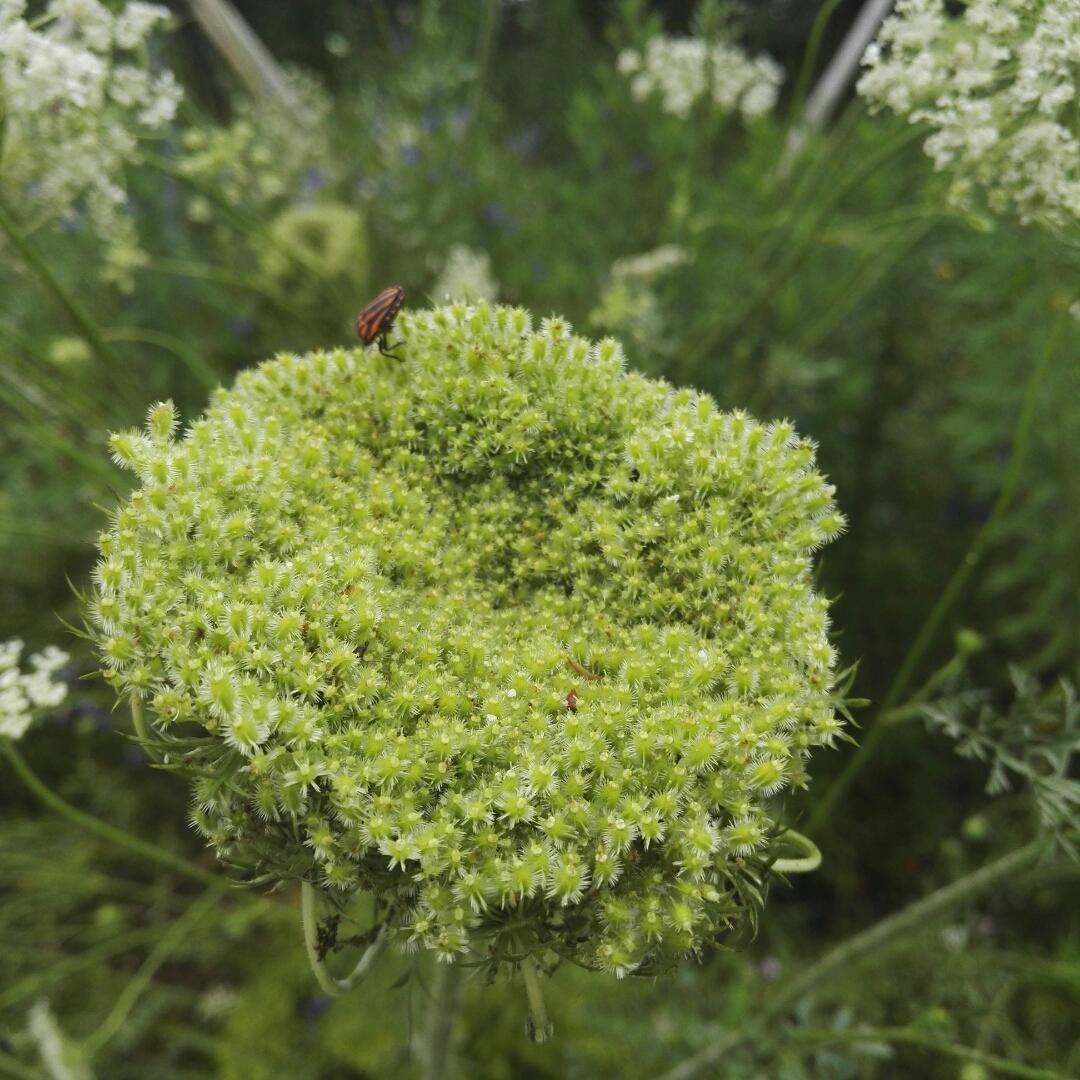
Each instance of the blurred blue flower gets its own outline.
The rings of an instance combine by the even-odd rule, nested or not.
[[[544,142],[545,134],[541,124],[532,124],[521,130],[508,136],[505,140],[504,144],[507,150],[524,160],[531,160],[535,158]]]
[[[66,727],[75,725],[95,732],[102,733],[110,730],[112,726],[108,713],[98,705],[86,702],[80,702],[51,712],[49,719],[55,726]]]
[[[300,191],[302,196],[313,195],[325,187],[328,181],[328,175],[324,170],[318,167],[312,167],[307,169],[301,178]]]
[[[472,106],[463,103],[455,106],[450,115],[449,126],[452,134],[457,138],[462,135],[472,122],[473,114]]]
[[[249,338],[255,333],[257,326],[256,322],[252,318],[244,316],[239,316],[231,319],[229,325],[230,331],[235,337],[242,338]]]
[[[317,1021],[331,1008],[331,1001],[329,997],[320,995],[304,998],[299,1004],[299,1013],[302,1018],[309,1021]]]
[[[399,151],[399,160],[404,164],[410,166],[416,165],[420,158],[420,152],[418,147],[414,145],[402,146]]]
[[[140,747],[136,745],[130,745],[126,751],[124,757],[124,761],[126,766],[132,769],[137,769],[145,767],[149,762],[149,758],[145,751]]]
[[[512,218],[504,205],[496,199],[485,204],[482,211],[483,217],[486,223],[498,229],[514,232],[518,230],[517,224]]]

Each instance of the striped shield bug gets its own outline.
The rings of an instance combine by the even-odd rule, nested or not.
[[[405,290],[400,286],[394,285],[384,289],[361,309],[356,319],[357,332],[364,347],[374,343],[378,344],[380,354],[399,359],[387,346],[387,336],[405,298]]]

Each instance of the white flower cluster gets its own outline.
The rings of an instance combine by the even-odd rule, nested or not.
[[[655,284],[666,275],[691,261],[691,254],[678,244],[663,244],[652,250],[619,259],[612,264],[608,283],[601,295],[599,303],[590,316],[593,325],[602,330],[620,334],[643,354],[664,352],[667,330],[664,307],[655,290]]]
[[[611,277],[615,280],[634,278],[646,281],[650,281],[691,261],[691,257],[685,248],[678,244],[668,243],[637,255],[624,257],[615,261],[611,267]]]
[[[286,75],[290,97],[297,101],[303,124],[274,104],[244,96],[235,101],[233,123],[224,127],[191,128],[184,133],[179,167],[186,177],[210,185],[233,206],[242,207],[259,216],[270,216],[287,201],[305,201],[334,180],[329,124],[333,101],[318,79],[300,70],[287,70]],[[212,218],[212,205],[204,196],[197,196],[189,203],[188,212],[193,221],[206,222]]]
[[[0,0],[0,173],[0,193],[33,222],[62,219],[84,203],[97,230],[107,233],[126,198],[122,169],[135,155],[138,137],[159,131],[173,119],[182,91],[171,72],[150,71],[143,46],[150,31],[170,17],[167,8],[134,0],[115,14],[97,0],[50,0],[42,17],[27,21],[24,0]]]
[[[1080,64],[1080,0],[972,0],[957,18],[947,14],[944,0],[900,0],[864,57],[865,71],[857,87],[874,108],[885,107],[935,129],[923,146],[937,169],[952,172],[950,202],[965,207],[976,189],[983,189],[992,210],[1014,210],[1020,219],[1059,229],[1080,218],[1080,148],[1076,85]]]
[[[0,735],[17,740],[22,737],[31,724],[34,708],[56,707],[67,694],[67,685],[54,679],[55,673],[69,661],[69,655],[55,646],[47,646],[42,652],[29,656],[31,671],[24,674],[18,666],[24,643],[17,639],[0,644]]]
[[[492,275],[490,258],[486,252],[475,250],[464,245],[455,245],[450,249],[442,269],[433,287],[433,295],[439,301],[460,301],[476,303],[482,300],[495,300],[498,293],[498,285]]]
[[[658,92],[665,112],[686,118],[696,102],[707,96],[723,112],[740,111],[744,117],[751,118],[767,113],[775,106],[783,76],[782,68],[768,56],[748,57],[739,47],[723,42],[709,43],[699,38],[676,38],[659,35],[649,41],[643,54],[633,50],[623,50],[618,59],[619,72],[631,78],[631,92],[636,100],[642,100]]]

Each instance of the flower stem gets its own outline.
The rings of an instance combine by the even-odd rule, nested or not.
[[[145,743],[148,739],[148,733],[145,722],[141,699],[136,695],[132,695],[131,700],[131,711],[134,729],[140,741]]]
[[[367,948],[350,974],[341,980],[332,976],[319,954],[317,907],[318,890],[311,882],[304,880],[301,884],[301,915],[306,953],[312,970],[321,989],[330,996],[338,996],[350,990],[365,977],[374,962],[384,949],[388,939],[388,928],[385,922],[379,929],[374,941]]]
[[[103,1021],[83,1042],[82,1049],[88,1058],[93,1057],[118,1033],[132,1010],[158,970],[175,950],[181,946],[191,931],[208,911],[219,901],[217,888],[210,888],[179,918],[174,921],[151,950],[116,1000],[113,1007]]]
[[[529,1014],[526,1023],[526,1032],[531,1041],[538,1044],[546,1041],[553,1035],[554,1027],[548,1016],[536,966],[532,957],[528,956],[521,962],[521,969],[524,981],[529,1010]]]
[[[105,336],[108,341],[143,343],[155,346],[170,353],[180,361],[197,380],[202,389],[211,390],[220,383],[220,379],[202,359],[198,352],[189,346],[181,339],[172,335],[154,330],[134,327],[117,327],[105,331]]]
[[[318,943],[318,929],[316,908],[317,894],[315,886],[304,879],[301,883],[301,915],[306,953],[312,970],[321,989],[330,996],[338,996],[342,993],[335,979],[331,976],[319,954]]]
[[[97,836],[144,859],[220,890],[227,888],[227,881],[192,864],[170,852],[80,810],[67,802],[51,790],[35,773],[10,740],[0,738],[0,755],[6,759],[25,785],[45,806]]]
[[[743,333],[748,323],[757,317],[798,269],[814,248],[820,226],[851,192],[863,185],[869,176],[923,135],[919,128],[907,128],[865,157],[830,190],[821,204],[807,212],[800,222],[800,227],[784,234],[785,248],[772,272],[764,275],[763,283],[731,318],[720,324],[703,326],[698,333],[697,345],[686,356],[686,367],[691,370],[714,354],[720,353]]]
[[[424,1055],[424,1080],[445,1080],[450,1067],[453,1029],[458,1010],[463,968],[458,964],[436,963],[433,999],[429,1007],[425,1036]]]
[[[1064,327],[1065,316],[1059,316],[1031,370],[1011,442],[1010,455],[1000,490],[989,517],[976,534],[962,560],[938,598],[904,657],[878,709],[879,717],[891,713],[900,702],[918,666],[935,640],[946,618],[952,611],[995,534],[997,527],[1013,499],[1027,452],[1039,393]],[[815,805],[807,824],[807,833],[819,833],[847,789],[862,770],[889,726],[879,720],[868,732],[855,754],[849,758],[843,770]]]
[[[1032,1080],[1070,1080],[1067,1075],[1056,1071],[1023,1065],[974,1048],[941,1040],[908,1028],[855,1027],[844,1031],[796,1031],[792,1037],[795,1042],[823,1045],[831,1043],[853,1043],[868,1042],[904,1044],[984,1066],[1004,1075]]]
[[[472,122],[476,126],[483,104],[485,85],[498,15],[499,6],[497,0],[486,0],[481,14],[475,65],[476,72],[471,96]]]
[[[812,24],[791,101],[791,113],[800,122],[802,109],[816,65],[824,32],[829,21],[840,4],[840,0],[825,0],[817,12]]]
[[[1030,843],[910,904],[895,914],[884,919],[833,948],[815,963],[784,985],[766,1009],[768,1015],[775,1016],[826,980],[866,956],[882,950],[908,934],[923,929],[930,920],[966,901],[984,893],[999,883],[1024,871],[1036,862],[1047,845],[1040,839]]]
[[[0,199],[0,229],[47,290],[66,312],[99,360],[110,383],[114,385],[116,376],[120,369],[117,358],[104,339],[98,327],[82,304],[69,292],[37,249],[23,233],[14,216]]]
[[[310,252],[293,242],[288,242],[274,235],[266,223],[235,207],[213,186],[187,174],[169,160],[144,150],[140,159],[141,163],[187,186],[217,206],[224,216],[240,231],[250,236],[261,238],[279,249],[299,267],[316,278],[336,297],[340,296],[340,285],[328,275],[319,259]]]
[[[792,829],[787,829],[780,838],[781,843],[786,842],[802,850],[804,854],[798,857],[776,858],[771,866],[780,873],[803,873],[815,871],[822,863],[822,854],[817,845],[807,837]]]
[[[1040,839],[1020,848],[913,903],[836,946],[777,990],[757,1012],[757,1022],[741,1032],[725,1032],[697,1053],[663,1075],[662,1080],[689,1080],[734,1050],[754,1041],[760,1033],[761,1026],[774,1021],[819,985],[840,973],[850,970],[852,964],[889,947],[909,934],[918,932],[939,915],[994,888],[1002,882],[1023,872],[1034,864],[1045,849],[1045,842]]]

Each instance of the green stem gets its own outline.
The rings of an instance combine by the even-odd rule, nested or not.
[[[25,391],[17,385],[9,389],[8,385],[12,382],[11,373],[0,368],[0,399],[23,418],[35,439],[48,443],[60,454],[99,477],[106,484],[115,483],[115,472],[104,457],[90,452],[75,444],[53,429],[54,417],[49,417],[46,423],[42,423],[41,413],[46,411],[41,405],[30,401]]]
[[[840,1043],[874,1042],[907,1045],[957,1059],[982,1065],[1003,1075],[1034,1080],[1069,1080],[1068,1076],[1058,1071],[1023,1065],[974,1048],[941,1040],[908,1028],[886,1028],[861,1027],[842,1031],[801,1031],[793,1033],[792,1040],[817,1045]]]
[[[130,701],[133,724],[136,734],[142,743],[148,742],[148,731],[145,722],[141,699],[138,695],[133,694]]]
[[[840,0],[826,0],[819,9],[812,24],[798,77],[793,92],[790,110],[795,123],[800,122],[802,110],[817,61],[824,32],[830,19],[840,4]]]
[[[886,712],[879,712],[876,723],[888,725],[904,723],[922,716],[922,707],[940,689],[963,670],[970,654],[965,652],[958,652],[945,664],[932,673],[923,685],[910,695],[906,701]]]
[[[802,334],[799,344],[800,351],[809,351],[817,347],[840,323],[855,306],[872,290],[905,258],[930,230],[931,224],[925,221],[901,239],[894,241],[891,237],[883,241],[889,253],[883,256],[879,249],[862,261],[851,276],[838,291],[837,298]]]
[[[340,293],[339,284],[327,275],[321,262],[307,251],[295,244],[282,242],[263,221],[239,210],[212,186],[186,174],[166,159],[144,151],[140,159],[143,164],[186,185],[217,206],[228,219],[241,231],[260,238],[278,247],[299,266],[317,278],[334,296]]]
[[[901,700],[918,666],[935,640],[945,620],[952,611],[994,536],[995,530],[1011,503],[1017,487],[1028,448],[1039,393],[1065,324],[1065,316],[1059,316],[1031,370],[1012,438],[1009,460],[1000,490],[989,517],[979,530],[962,560],[931,610],[907,652],[879,707],[879,715],[889,714]],[[889,726],[879,722],[870,728],[861,745],[814,807],[807,824],[807,831],[813,835],[823,828],[840,799],[865,766]]]
[[[972,900],[1033,866],[1045,849],[1045,841],[1039,840],[1022,847],[942,888],[837,945],[816,962],[782,985],[757,1013],[757,1023],[739,1033],[726,1032],[696,1054],[663,1075],[662,1080],[689,1080],[734,1050],[754,1041],[760,1035],[762,1026],[768,1026],[820,985],[838,974],[850,971],[852,965],[891,946],[906,936],[923,930],[931,920],[962,903]]]
[[[215,875],[159,847],[74,807],[52,791],[33,771],[12,742],[7,739],[0,739],[0,755],[6,759],[25,785],[45,806],[93,834],[144,859],[220,890],[227,888],[227,882]]]
[[[453,1026],[457,1015],[463,971],[461,965],[437,962],[431,1003],[429,1007],[425,1036],[424,1057],[424,1080],[444,1080],[450,1070]]]
[[[76,972],[87,968],[100,970],[102,963],[107,959],[156,940],[161,932],[158,926],[142,926],[116,935],[88,948],[80,954],[64,957],[47,967],[39,968],[16,983],[0,992],[0,1008],[6,1009],[37,996],[50,986],[68,979]]]
[[[163,349],[179,359],[204,389],[211,390],[219,384],[220,380],[202,359],[197,351],[186,344],[183,340],[172,335],[154,330],[132,327],[111,328],[104,332],[107,340],[111,341],[148,344]]]
[[[67,405],[73,402],[82,407],[79,414],[80,420],[85,426],[90,426],[85,417],[97,422],[100,405],[91,398],[82,397],[71,384],[72,380],[63,375],[50,358],[38,347],[38,343],[17,328],[5,323],[0,323],[0,339],[10,342],[9,363],[17,364],[20,378],[25,378],[30,385],[48,399],[50,406],[57,409],[60,403]],[[26,354],[30,363],[22,362],[21,354]]]
[[[780,838],[780,843],[791,843],[805,853],[801,857],[778,858],[773,861],[772,868],[782,873],[803,873],[815,871],[822,863],[822,855],[820,849],[807,837],[792,829],[787,829]]]
[[[316,907],[317,893],[315,886],[306,880],[301,882],[301,917],[306,954],[312,970],[321,989],[330,996],[339,996],[341,992],[319,955],[318,944],[318,928]]]
[[[1046,846],[1040,838],[936,891],[838,945],[801,973],[786,983],[767,1008],[767,1014],[774,1016],[784,1011],[823,982],[869,955],[883,950],[908,934],[920,931],[934,918],[966,901],[985,893],[998,884],[1024,871],[1036,863]]]
[[[220,268],[190,260],[171,260],[152,257],[145,268],[154,272],[214,282],[231,286],[249,291],[263,298],[277,308],[283,314],[290,318],[303,320],[306,316],[302,311],[252,275],[242,275]],[[227,310],[229,305],[219,305]]]
[[[4,1051],[0,1049],[0,1075],[10,1076],[16,1080],[45,1080],[44,1074],[39,1071],[23,1065],[11,1057]]]
[[[477,50],[476,73],[472,94],[472,123],[477,125],[483,102],[486,77],[487,77],[499,6],[498,0],[486,0],[481,16],[481,23]]]
[[[105,377],[113,384],[120,369],[116,356],[108,346],[96,324],[82,305],[67,289],[54,273],[48,263],[22,232],[16,220],[4,203],[0,199],[0,229],[19,253],[24,261],[67,314],[96,355],[102,366]]]
[[[529,1012],[526,1024],[526,1032],[531,1041],[538,1044],[546,1042],[554,1033],[554,1027],[548,1016],[537,969],[534,960],[528,955],[520,964],[525,986]]]
[[[306,953],[312,970],[321,989],[330,996],[338,996],[350,990],[364,978],[388,942],[388,925],[385,921],[380,928],[373,943],[367,947],[350,974],[341,980],[332,976],[319,955],[317,906],[318,890],[311,882],[304,880],[301,884],[301,916]]]
[[[698,334],[698,344],[687,358],[692,367],[715,350],[722,350],[728,342],[741,335],[747,322],[758,315],[800,266],[813,248],[817,228],[851,192],[864,183],[869,175],[923,134],[920,129],[905,129],[899,136],[883,144],[876,152],[869,155],[840,182],[836,184],[822,203],[805,216],[802,228],[791,237],[787,256],[741,309],[728,321],[710,329],[706,326]]]
[[[112,1009],[95,1031],[84,1040],[82,1048],[88,1059],[96,1055],[119,1030],[157,972],[176,948],[180,946],[187,937],[191,929],[211,907],[219,902],[219,890],[215,887],[207,890],[180,918],[175,920],[154,946],[118,997]]]

